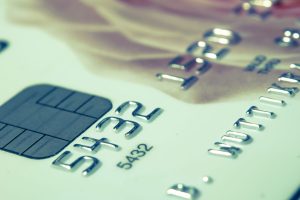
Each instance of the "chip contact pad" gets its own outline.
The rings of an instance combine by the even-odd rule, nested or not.
[[[25,89],[0,107],[0,149],[12,153],[34,159],[41,159],[53,156],[57,154],[92,125],[112,108],[112,104],[110,100],[104,98],[59,87],[48,85],[36,85]]]

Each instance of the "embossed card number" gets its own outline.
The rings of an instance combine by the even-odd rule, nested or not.
[[[102,146],[111,150],[117,151],[121,150],[121,146],[112,142],[107,138],[102,138],[98,139],[90,137],[82,137],[80,143],[76,143],[73,147],[85,152],[85,155],[74,158],[69,158],[73,155],[71,151],[66,151],[61,154],[52,164],[57,167],[63,169],[70,171],[74,171],[81,165],[87,161],[90,165],[81,172],[85,176],[89,176],[94,172],[100,167],[102,163],[100,159],[90,154],[95,154]],[[131,129],[125,133],[125,139],[131,139],[138,133],[141,128],[140,124],[134,121],[126,120],[119,117],[110,116],[101,120],[96,126],[96,130],[99,132],[103,132],[107,127],[103,125],[112,121],[117,122],[113,128],[117,134],[121,128],[125,126],[131,126]],[[135,101],[127,101],[119,106],[115,111],[118,115],[123,113],[128,106],[134,106],[135,108],[131,114],[134,118],[139,118],[144,121],[150,122],[154,120],[163,110],[159,108],[156,108],[147,115],[141,113],[141,109],[143,109],[143,104]],[[127,169],[131,168],[134,161],[139,160],[138,158],[146,155],[146,152],[151,150],[153,148],[141,143],[136,149],[132,151],[130,156],[126,156],[128,163],[120,164],[118,165],[122,168]]]

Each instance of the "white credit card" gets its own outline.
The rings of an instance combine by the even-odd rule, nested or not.
[[[290,199],[295,200],[300,199],[300,130],[298,125],[300,117],[300,69],[299,46],[292,49],[281,49],[275,52],[287,51],[286,55],[281,57],[281,65],[273,71],[274,66],[278,64],[275,59],[264,67],[261,73],[254,72],[259,64],[264,62],[268,58],[259,57],[244,69],[234,55],[225,62],[226,70],[222,71],[222,63],[211,58],[211,72],[201,71],[195,76],[198,83],[186,83],[181,76],[167,74],[165,69],[144,70],[154,78],[148,82],[141,79],[150,77],[141,70],[131,71],[127,69],[113,67],[123,62],[126,66],[126,59],[116,62],[111,61],[112,71],[107,71],[110,67],[108,61],[100,61],[107,64],[107,69],[98,71],[95,61],[90,68],[66,42],[36,27],[22,25],[8,20],[3,15],[0,21],[0,78],[3,82],[0,86],[0,156],[1,198],[9,200],[24,199],[80,199],[131,200],[150,199],[161,200],[192,199],[240,199],[251,200],[256,199],[273,200]],[[207,37],[213,40],[226,33],[233,34],[226,29],[212,29],[213,34]],[[1,13],[4,14],[4,3],[1,3]],[[178,58],[173,67],[187,67],[177,64]],[[113,77],[113,73],[119,73],[120,78]],[[235,39],[233,35],[222,40]],[[205,52],[207,57],[216,55]],[[128,62],[143,64],[129,59]],[[174,81],[169,83],[164,79],[170,79]],[[293,41],[298,42],[296,36]],[[206,74],[202,79],[202,72]],[[242,62],[248,59],[242,58]]]

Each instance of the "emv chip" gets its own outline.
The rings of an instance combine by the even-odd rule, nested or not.
[[[86,130],[100,118],[108,112],[112,107],[111,101],[104,98],[49,85],[37,85],[25,89],[10,100],[0,107],[0,149],[23,156],[36,159],[41,159],[50,157],[60,152],[65,147]]]

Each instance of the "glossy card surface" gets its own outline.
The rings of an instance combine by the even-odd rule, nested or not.
[[[0,155],[1,199],[14,200],[58,199],[153,200],[214,200],[225,199],[250,200],[257,199],[266,200],[300,200],[300,147],[299,142],[300,96],[300,3],[296,0],[232,0],[226,1],[180,0],[0,0]]]

